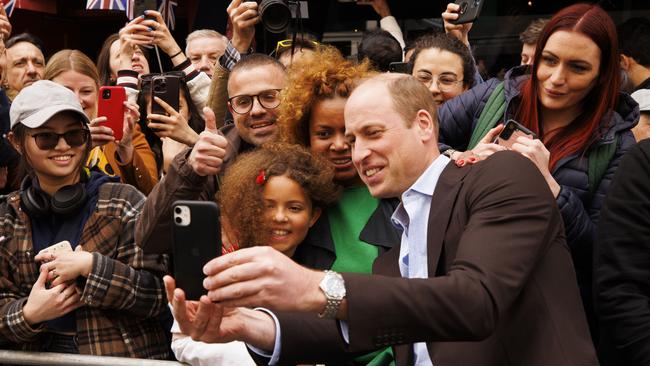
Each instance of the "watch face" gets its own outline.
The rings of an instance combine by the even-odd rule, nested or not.
[[[326,280],[324,284],[324,289],[326,293],[333,297],[337,298],[341,298],[345,297],[346,293],[343,278],[339,275],[327,275]]]

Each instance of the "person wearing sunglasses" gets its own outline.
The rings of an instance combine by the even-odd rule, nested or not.
[[[5,349],[161,359],[166,359],[169,353],[165,334],[157,316],[166,309],[166,299],[160,274],[165,271],[168,259],[164,256],[143,254],[134,242],[134,226],[145,198],[134,186],[118,183],[118,179],[83,167],[91,148],[88,120],[75,94],[64,86],[48,80],[41,80],[20,91],[10,109],[11,125],[10,141],[19,153],[27,173],[18,190],[0,198],[0,217],[4,218],[0,230],[0,242],[3,249],[0,255],[0,341]]]
[[[272,55],[281,63],[286,67],[288,67],[293,63],[305,59],[311,59],[314,53],[321,45],[306,34],[296,37],[295,41],[292,39],[279,40]]]

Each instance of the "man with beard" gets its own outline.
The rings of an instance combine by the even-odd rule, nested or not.
[[[273,140],[278,136],[277,115],[280,99],[279,94],[286,84],[286,71],[283,65],[273,58],[263,54],[252,54],[241,58],[233,68],[228,79],[228,109],[233,114],[234,123],[216,129],[216,117],[209,107],[204,108],[206,127],[193,148],[177,155],[168,169],[167,174],[154,188],[146,201],[141,217],[136,226],[136,240],[146,252],[171,253],[169,234],[171,227],[171,204],[177,200],[214,200],[215,193],[219,189],[217,175],[221,174],[238,155]]]
[[[23,33],[10,38],[6,43],[6,69],[4,81],[4,88],[11,100],[24,88],[43,78],[44,73],[45,61],[42,44],[40,40],[34,36],[28,33]]]

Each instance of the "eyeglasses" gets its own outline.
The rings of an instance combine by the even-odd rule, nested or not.
[[[435,79],[437,88],[443,91],[447,91],[455,85],[464,81],[462,79],[458,80],[455,75],[442,74]],[[434,80],[434,77],[430,74],[423,73],[417,75],[416,79],[423,83],[427,88],[431,86]]]
[[[240,114],[245,114],[250,112],[253,106],[253,102],[254,98],[257,98],[259,104],[266,109],[274,109],[278,107],[280,103],[280,99],[279,96],[281,89],[272,89],[263,91],[256,95],[237,95],[227,100],[235,113]]]
[[[74,129],[61,134],[50,132],[45,132],[32,134],[29,136],[33,137],[38,148],[42,150],[52,150],[57,146],[60,139],[63,138],[70,147],[78,147],[84,145],[88,140],[90,136],[90,133],[88,129]]]

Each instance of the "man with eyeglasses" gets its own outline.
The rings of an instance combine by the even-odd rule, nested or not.
[[[136,242],[148,253],[172,253],[168,236],[171,225],[171,202],[178,200],[198,200],[213,201],[215,194],[219,188],[217,175],[221,174],[238,155],[276,139],[278,135],[277,115],[280,104],[280,91],[286,86],[286,71],[283,65],[273,58],[263,54],[252,54],[241,58],[232,69],[227,86],[229,98],[227,103],[229,111],[233,114],[234,123],[226,125],[217,130],[216,115],[207,106],[204,110],[206,118],[206,130],[202,132],[192,149],[178,154],[170,165],[166,177],[157,184],[149,195],[142,212],[141,219],[136,225]]]

